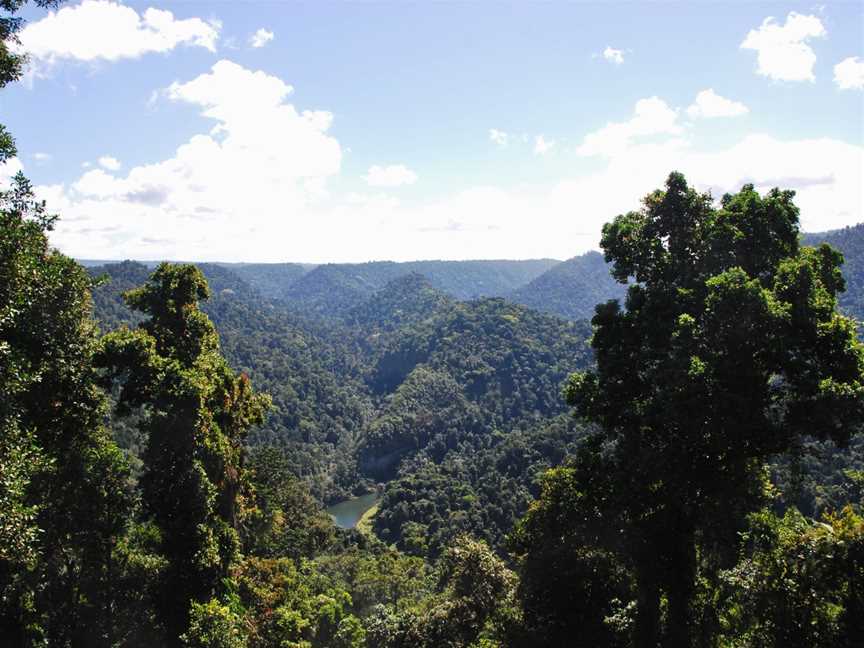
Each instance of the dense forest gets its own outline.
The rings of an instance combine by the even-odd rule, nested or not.
[[[135,261],[83,268],[46,246],[50,220],[21,177],[4,198],[5,319],[6,375],[20,377],[4,399],[4,537],[3,626],[14,645],[403,646],[643,645],[643,631],[666,645],[855,645],[864,526],[858,515],[864,484],[859,434],[861,347],[835,306],[855,314],[860,227],[804,239],[830,241],[848,256],[844,267],[832,248],[799,246],[794,204],[782,191],[761,200],[787,213],[787,230],[771,233],[778,250],[769,291],[741,265],[719,274],[708,268],[700,336],[685,334],[701,355],[688,351],[680,413],[670,410],[681,388],[654,390],[655,385],[674,384],[682,332],[658,331],[620,338],[617,316],[652,328],[664,320],[657,314],[639,323],[636,303],[647,298],[653,279],[615,248],[617,232],[611,224],[603,233],[611,270],[632,285],[623,311],[612,294],[590,324],[540,313],[498,297],[460,301],[411,268],[340,314],[299,314],[287,300],[266,296],[230,265],[219,264],[146,266]],[[752,328],[769,318],[801,318],[784,336],[810,325],[833,336],[816,345],[806,336],[797,354],[835,341],[836,350],[807,364],[851,387],[821,396],[811,377],[779,397],[769,385],[763,397],[790,413],[763,419],[771,442],[760,447],[722,406],[701,429],[730,462],[729,468],[697,461],[679,418],[696,414],[682,404],[703,397],[700,418],[745,375],[763,382],[777,350],[745,370],[741,357],[761,358],[758,349],[745,348],[729,370],[714,348],[740,348]],[[641,556],[662,562],[671,534],[690,539],[697,552],[689,586],[654,570],[657,617],[646,623]],[[683,209],[747,227],[748,186],[715,212],[674,174],[660,200],[679,199]],[[379,488],[383,491],[367,522],[356,529],[337,529],[321,505]],[[681,430],[629,457],[628,422],[638,401],[645,410],[637,420]],[[666,510],[697,479],[704,483],[689,530],[673,530]],[[729,329],[727,308],[741,310],[747,285],[776,309],[753,306],[745,328]],[[625,357],[643,367],[604,387],[619,369],[608,363],[624,342],[636,346]],[[668,494],[640,488],[662,469],[685,480]],[[771,257],[749,256],[739,251],[753,276],[770,271]],[[719,491],[708,470],[734,470],[740,481]],[[650,400],[618,394],[648,384],[661,409],[652,414]],[[669,362],[649,363],[641,355],[671,342]],[[37,405],[61,388],[72,396],[47,412]],[[691,383],[710,365],[712,389],[702,394]],[[672,617],[674,586],[683,589],[682,619]],[[648,209],[616,220],[615,227],[653,217]],[[793,396],[821,412],[817,417],[794,408]]]
[[[662,186],[603,227],[601,249],[569,260],[325,264],[78,262],[50,246],[56,219],[21,172],[0,190],[0,573],[0,645],[17,647],[358,648],[658,648],[854,648],[864,637],[864,349],[864,225],[818,234],[801,232],[794,192],[775,188],[761,195],[751,184],[718,198],[697,190],[674,171]],[[324,507],[362,495],[375,496],[356,527],[340,528]],[[0,48],[0,88],[21,76],[23,58]],[[16,2],[3,4],[0,43],[16,37]],[[0,126],[0,163],[15,155],[15,140]]]

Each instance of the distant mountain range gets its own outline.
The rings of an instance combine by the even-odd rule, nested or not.
[[[297,264],[198,264],[210,284],[212,297],[203,307],[220,332],[222,350],[233,367],[248,374],[257,388],[273,396],[273,408],[265,424],[249,435],[248,444],[283,447],[292,472],[306,481],[316,498],[330,502],[364,491],[379,482],[388,482],[374,527],[378,536],[408,552],[437,554],[459,532],[468,531],[498,547],[537,491],[536,475],[559,462],[574,449],[585,428],[574,422],[560,393],[567,375],[592,363],[589,319],[596,303],[623,296],[626,287],[611,280],[602,255],[592,252],[567,260],[329,264],[311,268]],[[146,281],[151,269],[141,263],[127,262],[90,268],[91,274],[111,279],[93,289],[94,311],[104,331],[140,320],[122,304],[121,293]],[[864,313],[864,225],[804,238],[807,245],[827,241],[845,253],[848,291],[840,298],[843,309],[860,319]],[[115,438],[133,456],[143,443],[132,421],[112,421]]]
[[[596,304],[612,299],[622,299],[627,288],[612,279],[602,255],[592,251],[561,262],[553,259],[389,262],[372,262],[356,264],[242,263],[214,263],[206,265],[226,268],[265,298],[281,301],[300,314],[341,319],[395,279],[414,273],[424,276],[432,287],[457,300],[466,300],[487,297],[500,297],[542,312],[572,320],[591,319]],[[808,246],[827,241],[846,255],[845,272],[849,289],[841,299],[841,307],[860,319],[864,318],[864,223],[839,230],[805,234],[803,240]],[[104,265],[112,262],[81,260],[82,264],[89,267]],[[156,262],[144,262],[145,266],[152,267]]]

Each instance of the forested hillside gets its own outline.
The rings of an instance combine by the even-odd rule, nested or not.
[[[818,104],[831,136],[805,140],[751,134],[737,144],[711,135],[712,153],[697,143],[716,124],[762,119],[750,91],[733,100],[702,89],[691,106],[646,97],[620,122],[616,97],[603,97],[603,115],[590,113],[594,91],[576,96],[585,121],[607,125],[576,140],[564,130],[524,131],[512,93],[535,82],[530,108],[548,112],[559,77],[544,45],[571,44],[573,20],[540,23],[513,7],[490,18],[486,6],[451,8],[399,7],[363,7],[375,20],[308,20],[318,7],[247,5],[205,17],[197,3],[165,9],[109,0],[0,1],[0,88],[25,80],[27,87],[3,95],[4,120],[26,117],[27,149],[0,123],[0,648],[863,648],[864,619],[864,225],[803,235],[799,202],[847,223],[860,150],[836,137],[850,128],[824,100]],[[758,50],[756,74],[781,81],[790,105],[795,80],[817,93],[823,84],[852,108],[863,68],[854,56],[826,68],[823,16],[831,15],[832,46],[845,27],[834,7],[753,28],[737,50]],[[338,263],[222,263],[75,261],[65,250],[96,259],[181,257],[264,258],[363,258],[514,254],[567,254],[573,214],[599,237],[600,252],[555,259]],[[601,226],[585,207],[608,213],[611,192],[643,191],[645,152],[655,167],[677,155],[704,187],[708,169],[717,172],[722,199],[671,170],[664,183]],[[651,49],[623,44],[561,63],[571,82],[590,68],[624,79],[650,62]],[[668,16],[632,5],[640,29],[661,38]],[[436,157],[428,146],[455,134],[466,141],[458,155]],[[568,151],[586,159],[569,181],[551,177]],[[151,159],[200,120],[209,123],[165,160]],[[707,69],[705,53],[693,46],[672,70]],[[703,9],[689,33],[706,24],[717,47],[728,35]],[[480,75],[485,32],[493,34],[496,68]],[[757,190],[770,177],[787,177],[794,187]],[[303,93],[272,71],[289,64]],[[385,60],[409,71],[387,84]],[[104,98],[95,79],[117,66]],[[449,48],[426,68],[427,45]],[[423,90],[425,101],[406,111],[401,102]],[[456,105],[456,128],[435,100]],[[217,61],[194,80],[187,76],[208,57]],[[592,6],[591,29],[600,34],[602,11]],[[372,132],[381,113],[388,137]],[[261,61],[253,71],[229,58]]]
[[[222,349],[233,368],[247,373],[273,399],[273,408],[264,426],[252,432],[248,442],[284,448],[295,475],[306,480],[313,492],[324,501],[343,497],[395,473],[399,461],[435,442],[439,460],[450,450],[467,447],[496,430],[510,430],[564,411],[559,392],[568,373],[588,363],[588,327],[547,317],[500,300],[453,301],[416,273],[395,280],[347,313],[344,322],[299,318],[279,300],[267,300],[238,276],[231,267],[201,263],[213,294],[203,308],[219,330]],[[127,263],[90,268],[91,275],[107,279],[94,290],[95,313],[104,331],[140,320],[123,303],[121,293],[145,281],[149,272],[142,264]],[[392,406],[409,398],[414,410]],[[433,386],[442,381],[449,386],[443,391]]]
[[[852,227],[821,233],[804,235],[803,241],[808,245],[813,245],[823,242],[827,243],[839,250],[844,256],[843,275],[846,281],[846,290],[839,298],[840,307],[849,314],[855,317],[860,321],[864,321],[864,224],[859,224]]]
[[[364,301],[391,281],[406,274],[417,273],[427,278],[432,286],[457,299],[506,295],[558,263],[553,259],[525,261],[424,261],[399,263],[387,262],[375,262],[360,264],[330,264],[319,266],[296,281],[283,293],[282,298],[294,307],[326,316],[341,316]]]
[[[316,266],[310,264],[290,263],[258,264],[254,263],[236,263],[234,264],[222,264],[240,278],[244,280],[262,296],[275,299],[283,299],[290,286]]]
[[[512,300],[537,310],[573,320],[589,320],[593,317],[595,306],[611,299],[623,299],[626,291],[626,286],[615,281],[612,277],[602,254],[595,252],[589,252],[558,264],[509,295]]]
[[[96,401],[57,406],[92,413],[64,424],[96,429],[75,455],[48,436],[32,437],[6,416],[1,451],[14,488],[5,487],[3,536],[43,560],[34,572],[8,552],[0,555],[5,601],[0,620],[22,647],[44,632],[50,645],[97,631],[113,637],[103,645],[222,646],[224,637],[243,637],[238,646],[463,646],[635,646],[640,633],[708,632],[729,643],[744,635],[762,637],[763,646],[845,646],[858,632],[854,616],[864,524],[858,514],[863,488],[857,392],[841,390],[821,415],[793,409],[766,439],[786,439],[782,453],[775,445],[728,445],[728,435],[714,433],[738,410],[713,404],[736,391],[743,372],[724,373],[731,353],[759,361],[753,326],[791,337],[783,309],[762,309],[763,288],[742,299],[740,269],[712,277],[699,337],[687,332],[692,320],[679,315],[669,351],[641,359],[645,336],[616,332],[634,324],[651,283],[631,288],[627,309],[601,307],[593,340],[588,323],[555,317],[494,297],[459,302],[418,272],[397,276],[337,316],[300,315],[283,299],[266,297],[228,265],[148,267],[132,262],[89,268],[93,306],[103,337],[88,327],[86,275],[60,256],[78,283],[63,289],[74,299],[49,332],[76,320],[68,346],[55,375],[53,351],[33,375],[20,362],[9,376],[32,376],[5,397],[13,415],[36,429],[45,425],[42,390],[83,379]],[[661,613],[654,632],[643,629],[644,571],[655,555],[676,565],[670,513],[690,496],[717,507],[722,497],[737,497],[739,508],[714,508],[722,523],[691,512],[700,532],[685,537],[709,557],[689,567],[715,601],[690,600],[686,621]],[[631,446],[630,405],[603,404],[613,393],[643,389],[641,421],[708,420],[703,438],[723,452],[689,457],[693,445],[677,432],[678,451],[668,445],[662,428]],[[795,303],[797,290],[834,292],[840,285],[827,269],[840,260],[826,248],[800,251],[779,264],[782,280],[771,289]],[[38,225],[2,269],[25,302],[42,309],[44,291],[18,268],[40,268]],[[380,498],[360,530],[336,530],[320,504],[372,489],[380,482]],[[70,586],[36,529],[79,534],[95,518],[111,536],[58,540],[77,561],[80,575]],[[20,349],[43,315],[12,310],[2,338]],[[849,337],[833,351],[861,361],[822,364],[820,371],[864,373],[864,355]],[[712,478],[695,492],[688,485],[736,454],[763,459],[731,464],[740,482]],[[59,500],[52,494],[68,473],[41,472],[61,455],[67,468],[88,477]],[[72,509],[89,506],[65,532],[47,516],[57,505]],[[853,335],[846,320],[818,308],[812,313],[839,335]],[[653,588],[686,597],[696,595],[661,571]],[[95,420],[102,398],[110,404],[110,438]],[[53,613],[44,606],[71,587],[78,593]],[[703,400],[697,409],[666,404],[679,395]],[[5,210],[4,228],[22,229],[19,211]],[[62,278],[48,264],[38,281],[48,286]],[[561,396],[565,383],[569,401],[585,418],[575,419]],[[776,245],[797,246],[793,228]],[[848,304],[856,303],[856,280],[849,278]],[[618,277],[632,271],[616,252]],[[664,481],[647,490],[644,479],[663,474]],[[639,326],[654,327],[664,318],[652,314]],[[858,263],[845,232],[850,269]],[[670,344],[655,327],[652,345]],[[644,542],[658,543],[641,563]],[[211,556],[192,569],[183,566],[203,555]],[[818,301],[798,300],[801,314]],[[63,373],[78,362],[88,373]],[[50,350],[50,339],[32,348]],[[762,425],[777,426],[773,413]]]

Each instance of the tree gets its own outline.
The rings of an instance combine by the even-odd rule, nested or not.
[[[660,631],[660,596],[669,601],[664,646],[693,645],[693,602],[696,590],[697,544],[703,556],[713,549],[734,546],[734,532],[743,527],[745,514],[757,506],[762,488],[762,465],[769,456],[794,448],[806,433],[844,443],[864,414],[864,348],[856,339],[854,321],[837,313],[837,294],[844,289],[840,254],[826,245],[810,249],[799,245],[798,209],[793,202],[794,192],[775,189],[762,198],[750,184],[734,195],[726,194],[715,208],[710,195],[693,191],[680,173],[671,173],[664,188],[646,196],[642,210],[621,215],[604,226],[601,244],[618,282],[632,281],[623,310],[617,300],[598,306],[593,321],[597,369],[572,375],[567,393],[577,412],[602,426],[602,439],[612,451],[603,459],[612,494],[605,504],[616,508],[625,524],[625,546],[635,571],[639,601],[636,629],[638,646],[656,646]]]
[[[125,293],[126,304],[148,316],[134,331],[124,328],[104,336],[97,360],[106,371],[105,385],[116,379],[122,384],[116,409],[122,414],[141,408],[142,425],[148,435],[141,486],[144,510],[161,532],[161,552],[168,561],[159,609],[166,626],[166,642],[175,646],[189,626],[190,603],[205,603],[219,593],[239,550],[238,526],[244,478],[244,438],[250,426],[261,422],[270,400],[254,392],[246,375],[234,373],[220,353],[218,336],[212,323],[198,308],[198,301],[209,296],[207,282],[195,266],[165,264],[158,266],[145,286]]]
[[[114,547],[125,526],[130,505],[127,464],[102,424],[105,411],[105,397],[96,386],[92,355],[96,347],[96,328],[91,316],[89,275],[72,260],[49,247],[46,234],[55,220],[35,198],[29,182],[19,173],[9,189],[0,193],[0,380],[4,386],[0,398],[0,515],[4,549],[0,550],[0,635],[20,644],[45,639],[55,645],[87,640],[92,645],[104,645],[110,641],[112,598],[111,576]]]
[[[782,518],[766,510],[751,515],[748,529],[743,535],[742,558],[736,566],[722,573],[719,602],[723,645],[759,648],[807,648],[813,646],[836,646],[844,648],[859,644],[864,630],[864,620],[861,613],[864,608],[864,519],[848,504],[841,512],[826,514],[820,522],[808,520],[792,508]]]

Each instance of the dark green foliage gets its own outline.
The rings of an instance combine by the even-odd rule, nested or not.
[[[550,422],[545,422],[506,434],[499,433],[462,436],[450,451],[446,446],[446,437],[433,441],[426,450],[404,466],[395,480],[389,483],[374,522],[375,531],[387,542],[395,542],[400,549],[418,555],[436,556],[459,535],[465,533],[484,540],[495,550],[503,552],[507,534],[526,511],[530,502],[539,494],[539,480],[545,470],[558,464],[575,451],[587,430],[566,414]]]
[[[771,505],[778,513],[793,507],[808,517],[819,519],[825,513],[842,509],[847,503],[861,501],[864,497],[864,434],[859,433],[852,438],[846,447],[838,447],[830,441],[822,441],[809,437],[803,439],[801,445],[771,461],[771,481],[776,486],[777,495]]]
[[[421,607],[401,612],[389,607],[381,606],[367,623],[369,644],[383,648],[466,648],[477,645],[497,645],[499,630],[509,617],[515,577],[485,544],[463,537],[455,540],[438,564],[438,592]]]
[[[417,365],[424,364],[433,370],[448,372],[461,387],[469,400],[480,405],[486,414],[486,423],[493,427],[508,427],[521,420],[537,419],[561,412],[560,388],[568,372],[589,362],[590,351],[585,344],[588,326],[562,321],[498,299],[485,299],[455,305],[438,316],[412,327],[384,348],[370,378],[371,388],[378,393],[389,392],[404,381]]]
[[[814,246],[823,243],[827,243],[842,253],[844,257],[844,262],[842,270],[846,283],[846,291],[840,294],[838,301],[840,310],[860,321],[864,320],[864,224],[859,224],[854,226],[828,232],[804,235],[803,244]]]
[[[222,351],[235,369],[247,373],[261,390],[270,394],[273,406],[265,425],[252,433],[250,442],[254,444],[277,445],[287,450],[293,474],[307,479],[316,497],[323,498],[330,494],[348,494],[353,486],[350,467],[345,469],[349,482],[333,484],[335,468],[348,463],[347,457],[372,406],[361,382],[336,371],[346,354],[323,336],[310,331],[307,324],[260,297],[231,271],[216,265],[204,264],[203,268],[213,287],[213,296],[202,308],[215,324],[220,335]],[[142,264],[127,263],[91,268],[90,272],[96,276],[106,274],[111,281],[93,290],[97,314],[104,329],[141,320],[122,303],[122,292],[146,279],[148,271]],[[122,426],[115,424],[115,432],[122,432]]]
[[[254,509],[246,513],[241,535],[245,553],[269,558],[288,557],[296,560],[317,556],[330,547],[334,540],[335,530],[331,519],[311,496],[305,484],[292,474],[289,461],[281,449],[259,446],[250,452],[247,468],[253,492]]]
[[[569,646],[589,648],[627,646],[632,623],[634,590],[630,573],[615,552],[598,545],[591,532],[603,523],[589,501],[591,496],[580,490],[584,485],[584,478],[574,467],[560,467],[545,474],[542,481],[542,492],[514,531],[512,543],[519,565],[518,595],[523,622],[513,629],[509,644],[516,647]],[[573,524],[573,519],[581,519],[583,523]]]
[[[153,521],[160,533],[158,551],[168,559],[157,609],[165,625],[165,643],[173,646],[189,625],[189,604],[195,602],[204,603],[219,590],[240,549],[237,528],[242,514],[240,496],[244,486],[243,443],[248,427],[260,423],[270,400],[253,393],[247,376],[234,374],[219,352],[219,340],[212,323],[198,308],[198,302],[209,297],[208,283],[196,267],[161,264],[143,286],[124,293],[125,303],[147,316],[134,331],[124,327],[103,337],[97,361],[106,371],[106,384],[119,379],[121,387],[116,409],[120,415],[142,408],[141,427],[148,434],[141,485],[144,515]]]
[[[623,299],[627,287],[614,280],[610,273],[610,268],[600,253],[589,252],[563,262],[554,266],[527,284],[519,288],[509,296],[511,300],[539,311],[556,315],[572,320],[589,319],[593,316],[596,304],[605,302],[611,299]]]
[[[104,398],[95,385],[91,357],[96,345],[96,330],[90,317],[89,276],[72,260],[50,249],[45,234],[55,220],[33,196],[29,183],[19,173],[10,189],[0,194],[0,381],[4,385],[0,399],[0,503],[3,534],[9,534],[0,557],[0,635],[18,644],[45,639],[55,645],[87,640],[104,646],[113,593],[110,576],[117,539],[125,525],[130,503],[127,466],[102,425],[105,408]]]
[[[433,440],[447,448],[482,431],[482,416],[480,410],[468,401],[457,382],[447,373],[436,372],[421,364],[413,370],[385,404],[382,411],[370,424],[364,434],[358,456],[361,471],[382,481],[392,477],[396,467],[404,456],[415,453],[425,448]]]
[[[864,520],[848,506],[841,513],[829,515],[819,522],[809,521],[792,508],[781,518],[767,511],[752,515],[744,539],[741,561],[732,569],[722,573],[719,601],[719,612],[723,645],[759,648],[806,648],[817,646],[848,648],[859,645],[864,628]]]
[[[668,601],[663,640],[670,646],[691,646],[694,639],[694,605],[699,558],[710,561],[713,549],[734,546],[734,530],[743,524],[743,514],[758,507],[762,481],[761,464],[772,455],[795,447],[805,434],[846,442],[864,413],[864,348],[855,338],[855,323],[835,312],[837,295],[844,287],[840,266],[843,257],[829,247],[799,248],[798,213],[789,191],[772,190],[763,198],[747,184],[738,194],[724,196],[720,208],[713,208],[711,198],[689,189],[682,175],[672,173],[665,187],[645,197],[643,210],[622,215],[604,227],[602,244],[618,281],[634,277],[623,311],[615,301],[597,307],[593,345],[597,355],[597,371],[573,375],[567,396],[578,412],[603,426],[602,438],[615,448],[606,458],[598,454],[601,475],[614,475],[604,487],[581,488],[625,531],[622,548],[635,571],[640,601],[635,637],[638,646],[655,646],[660,634],[659,599],[661,591]]]

